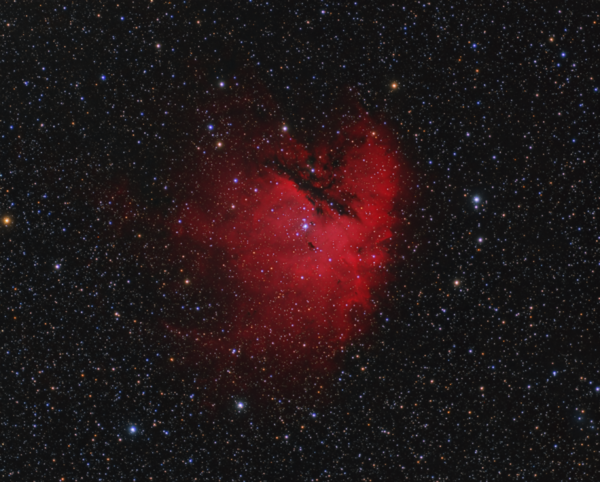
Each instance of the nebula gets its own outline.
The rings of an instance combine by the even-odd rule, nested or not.
[[[337,353],[369,332],[376,309],[385,299],[386,286],[393,278],[394,238],[401,226],[397,215],[402,173],[402,160],[389,130],[357,106],[338,115],[311,145],[304,145],[296,139],[278,114],[260,120],[253,101],[231,95],[228,101],[216,106],[209,116],[217,121],[207,127],[209,133],[197,142],[198,159],[180,173],[178,211],[171,224],[172,240],[177,240],[193,274],[190,289],[199,290],[206,300],[195,327],[182,329],[171,323],[173,330],[195,340],[199,359],[205,358],[215,371],[234,369],[237,360],[243,367],[245,381],[255,365],[258,377],[302,378],[302,370],[332,370]],[[276,110],[263,101],[261,108]]]

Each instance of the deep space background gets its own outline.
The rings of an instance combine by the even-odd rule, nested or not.
[[[598,480],[600,462],[599,241],[598,216],[600,189],[598,107],[599,88],[600,10],[597,2],[452,2],[138,1],[127,2],[6,2],[0,14],[0,216],[0,288],[2,368],[0,387],[0,476],[9,480],[96,480],[385,481]],[[168,320],[181,320],[193,327],[195,308],[206,309],[212,301],[182,285],[183,264],[168,230],[182,189],[181,173],[203,171],[196,144],[212,140],[208,127],[220,119],[203,117],[201,106],[214,105],[242,86],[249,102],[268,94],[297,138],[309,143],[347,97],[394,131],[402,158],[401,224],[393,239],[396,258],[383,307],[375,313],[370,333],[348,345],[333,367],[287,390],[269,382],[260,389],[206,386],[194,342],[175,334]]]

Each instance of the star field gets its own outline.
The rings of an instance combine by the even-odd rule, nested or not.
[[[8,480],[472,481],[495,480],[594,480],[600,466],[599,235],[598,95],[599,8],[570,1],[557,7],[541,2],[434,3],[242,1],[206,2],[144,0],[127,3],[10,3],[1,14],[0,218],[1,406],[0,475]],[[393,208],[375,212],[392,231],[381,260],[373,261],[380,283],[353,322],[363,330],[335,346],[320,328],[269,334],[278,350],[263,352],[231,336],[249,320],[259,325],[274,313],[291,321],[265,288],[255,296],[241,273],[254,261],[294,284],[317,274],[277,268],[283,248],[244,251],[230,241],[253,215],[247,199],[263,201],[268,181],[295,184],[313,197],[295,211],[266,211],[263,219],[285,226],[286,240],[305,239],[301,248],[325,265],[328,259],[313,236],[317,217],[298,213],[321,204],[342,218],[356,209],[352,192],[318,190],[327,169],[342,176],[344,164],[318,162],[314,146],[333,145],[364,118],[374,129],[364,136],[400,163]],[[331,291],[293,310],[329,312],[346,289],[326,287]],[[279,172],[265,174],[249,160],[268,154]],[[381,199],[384,184],[365,175],[358,180]],[[287,356],[311,339],[312,361]],[[273,149],[283,137],[295,140],[292,155]],[[283,235],[280,229],[263,233],[266,241]],[[277,201],[287,200],[281,186]],[[353,133],[344,142],[359,143]]]

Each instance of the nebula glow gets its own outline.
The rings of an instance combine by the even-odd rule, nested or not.
[[[288,376],[302,367],[330,369],[336,353],[369,331],[378,302],[383,301],[386,284],[392,279],[394,233],[401,229],[396,215],[402,164],[396,148],[385,126],[376,124],[364,111],[335,120],[336,131],[315,142],[311,148],[301,145],[282,124],[272,121],[256,124],[250,133],[238,119],[246,119],[238,107],[235,114],[224,112],[229,137],[210,134],[200,145],[198,171],[182,173],[182,181],[187,187],[178,203],[180,210],[172,225],[172,235],[183,244],[194,274],[193,289],[199,290],[211,301],[210,308],[200,315],[197,328],[193,330],[199,352],[210,360],[240,359],[259,360],[272,371]]]

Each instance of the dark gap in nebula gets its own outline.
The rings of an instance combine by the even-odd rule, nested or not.
[[[342,203],[333,198],[327,191],[333,187],[333,178],[329,181],[327,185],[321,187],[314,184],[318,182],[315,175],[309,173],[307,177],[302,166],[298,166],[291,168],[283,164],[277,159],[270,161],[276,171],[285,175],[297,185],[300,190],[307,193],[307,199],[318,208],[320,213],[323,213],[323,203],[342,216],[346,215],[356,217],[356,213],[349,204]],[[324,164],[322,169],[328,170],[328,164]],[[314,159],[314,156],[310,156],[307,160]]]

